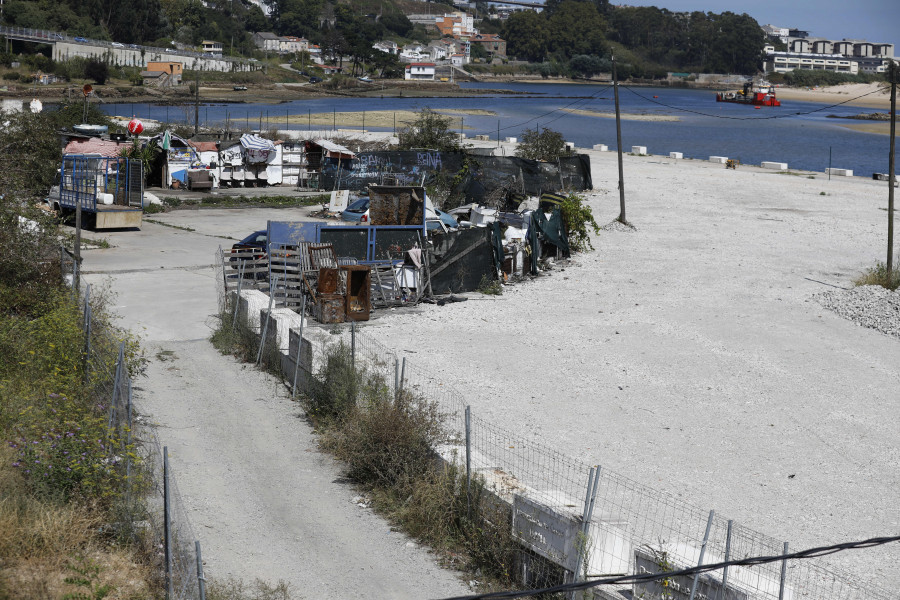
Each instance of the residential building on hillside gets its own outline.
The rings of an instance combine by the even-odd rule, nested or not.
[[[210,56],[217,57],[221,57],[223,54],[223,45],[221,42],[204,40],[202,43],[202,52]]]
[[[400,51],[398,44],[395,42],[387,40],[383,40],[385,41],[380,41],[373,44],[373,49],[390,54],[394,55],[398,55]]]
[[[474,18],[467,13],[457,11],[452,13],[446,14],[435,18],[435,26],[442,35],[449,36],[470,36],[476,34],[477,30],[474,27]]]
[[[834,71],[839,73],[856,74],[860,71],[858,62],[842,55],[782,52],[772,50],[768,52],[762,68],[766,72],[789,72],[796,69]]]
[[[279,45],[279,52],[285,54],[296,53],[308,51],[309,47],[308,39],[294,36],[284,36],[280,38]]]
[[[496,56],[506,56],[506,41],[501,38],[496,34],[484,34],[478,33],[468,38],[469,44],[479,44],[490,54]]]
[[[281,37],[271,32],[257,32],[252,35],[252,39],[255,45],[262,50],[278,53],[280,47]]]
[[[430,81],[435,81],[436,64],[432,63],[419,62],[421,63],[411,63],[405,67],[405,80]]]

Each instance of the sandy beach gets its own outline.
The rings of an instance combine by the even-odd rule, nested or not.
[[[621,113],[620,116],[622,120],[656,122],[670,122],[681,121],[680,117],[669,115],[659,115],[628,113]],[[568,113],[594,117],[615,119],[616,116],[614,112],[605,112],[580,109],[573,109],[565,108],[561,110]]]
[[[501,297],[471,294],[467,303],[423,307],[412,314],[389,314],[366,326],[366,332],[459,390],[476,415],[527,439],[539,439],[566,455],[608,469],[697,506],[789,543],[793,550],[896,533],[899,522],[896,418],[900,380],[900,340],[844,320],[815,302],[817,293],[847,286],[861,271],[884,259],[887,185],[859,177],[827,179],[822,172],[793,176],[742,165],[736,171],[703,161],[678,161],[658,156],[625,156],[625,177],[628,217],[637,231],[604,231],[592,238],[596,251],[576,256],[570,265],[532,281],[506,287]],[[833,555],[825,561],[849,572],[856,581],[892,589],[900,584],[900,544]],[[598,223],[609,223],[619,214],[615,153],[590,151],[595,190],[587,195]]]
[[[831,104],[846,104],[852,106],[869,107],[885,109],[889,109],[890,103],[889,87],[884,83],[849,83],[833,86],[828,86],[811,89],[806,89],[783,87],[777,87],[777,95],[780,100],[791,100],[826,103]]]

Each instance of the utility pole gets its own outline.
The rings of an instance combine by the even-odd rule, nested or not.
[[[620,214],[617,219],[620,223],[627,225],[625,201],[622,146],[621,125],[618,86],[617,74],[615,58],[613,54],[612,59],[616,121],[617,144],[618,156],[618,182],[620,201]]]
[[[195,112],[194,135],[195,139],[198,135],[199,131],[199,105],[200,71],[195,60],[195,71],[196,75],[195,88]]]
[[[895,61],[891,58],[890,71],[891,90],[890,101],[890,130],[889,163],[888,188],[889,192],[888,199],[888,236],[887,259],[886,265],[888,281],[892,280],[893,272],[893,231],[894,207],[895,151],[896,119],[896,92],[897,80],[896,65]]]

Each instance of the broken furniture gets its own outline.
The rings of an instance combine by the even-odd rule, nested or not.
[[[211,190],[213,187],[213,180],[210,172],[206,170],[194,170],[192,171],[188,171],[187,178],[188,189],[192,191],[203,190]]]

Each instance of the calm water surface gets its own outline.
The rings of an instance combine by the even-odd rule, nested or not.
[[[675,116],[680,120],[672,122],[622,121],[623,148],[627,150],[636,145],[646,146],[651,154],[666,154],[671,151],[681,151],[686,158],[706,159],[712,155],[724,155],[752,165],[765,161],[788,162],[789,168],[822,171],[829,165],[829,151],[833,167],[854,169],[854,174],[864,176],[888,170],[889,136],[856,132],[837,125],[852,122],[827,118],[828,114],[851,115],[876,109],[782,100],[782,107],[764,107],[758,110],[745,106],[715,102],[714,91],[659,88],[619,88],[622,113]],[[287,129],[284,116],[356,111],[418,110],[426,106],[437,109],[481,109],[497,113],[491,116],[459,115],[458,119],[469,137],[485,133],[493,139],[509,137],[521,137],[523,129],[550,127],[581,148],[601,143],[615,149],[615,119],[568,113],[561,109],[614,112],[613,89],[605,85],[563,84],[464,83],[463,88],[514,90],[522,95],[493,94],[472,98],[323,98],[276,104],[210,104],[199,107],[201,124],[219,127],[228,117],[239,126]],[[193,108],[127,103],[102,105],[107,113],[193,124]],[[289,128],[307,130],[306,125],[294,123]]]

